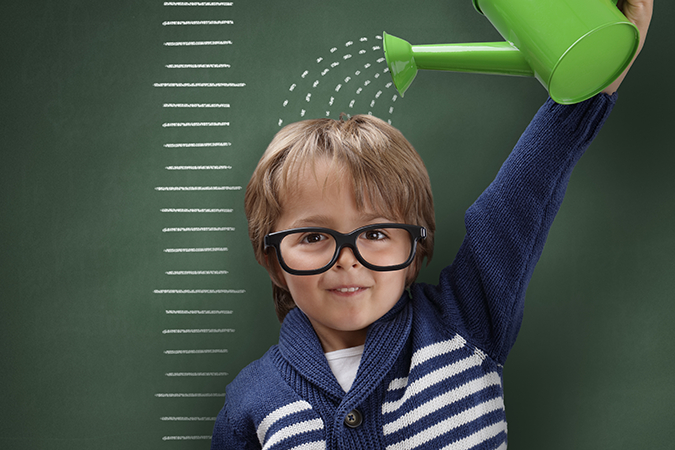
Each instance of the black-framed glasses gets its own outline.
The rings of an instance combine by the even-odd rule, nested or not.
[[[382,223],[361,227],[347,234],[340,233],[332,229],[316,227],[297,228],[271,233],[265,236],[264,241],[265,250],[273,246],[279,262],[284,271],[294,275],[315,275],[328,271],[335,263],[344,247],[350,248],[359,262],[367,268],[376,271],[391,271],[403,269],[412,263],[416,250],[417,242],[426,237],[426,229],[421,226],[395,223]]]

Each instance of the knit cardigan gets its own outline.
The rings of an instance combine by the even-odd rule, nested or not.
[[[245,368],[227,388],[225,404],[217,418],[212,439],[212,449],[291,449],[302,450],[325,449],[393,450],[416,449],[506,449],[507,433],[502,387],[503,365],[519,331],[523,314],[525,292],[553,220],[561,204],[572,169],[596,135],[616,101],[616,95],[601,94],[580,104],[564,106],[548,100],[537,113],[492,183],[465,214],[466,236],[453,263],[442,271],[439,285],[413,284],[392,309],[369,327],[362,359],[352,388],[345,394],[330,370],[318,339],[307,317],[296,307],[282,323],[279,342],[262,357]]]

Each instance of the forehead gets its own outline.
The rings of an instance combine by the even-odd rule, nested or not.
[[[328,226],[332,223],[359,223],[355,228],[378,218],[392,221],[396,220],[396,215],[383,204],[372,200],[370,195],[363,188],[359,188],[354,176],[345,164],[323,157],[316,160],[303,163],[287,174],[279,193],[281,208],[281,214],[277,221],[277,228],[289,228],[301,226]]]

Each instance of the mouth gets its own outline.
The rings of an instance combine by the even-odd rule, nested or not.
[[[368,288],[362,287],[351,286],[349,287],[340,287],[328,290],[332,292],[340,294],[354,294],[363,291],[364,291]]]

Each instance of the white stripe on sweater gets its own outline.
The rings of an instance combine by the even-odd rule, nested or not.
[[[414,367],[438,356],[452,352],[464,347],[466,341],[461,335],[456,335],[452,339],[429,345],[418,350],[412,355],[411,362],[410,371],[412,371]]]
[[[503,431],[503,432],[507,433],[507,427],[505,422],[501,421],[478,431],[460,440],[450,444],[443,448],[442,450],[467,450],[472,448],[479,444],[496,436]],[[506,444],[503,442],[497,450],[506,450]]]
[[[441,382],[471,368],[481,365],[483,360],[479,354],[475,353],[468,357],[451,364],[442,367],[416,380],[407,386],[403,396],[398,400],[382,404],[382,414],[393,412],[399,409],[408,399]]]
[[[260,423],[257,428],[257,434],[260,444],[263,445],[267,432],[272,425],[286,416],[307,410],[312,409],[311,405],[307,402],[301,400],[277,409],[266,416]]]
[[[414,423],[446,406],[476,393],[488,387],[501,385],[501,380],[499,376],[495,371],[487,374],[480,378],[468,382],[430,400],[424,404],[398,418],[398,419],[383,426],[383,431],[384,435],[392,434]]]
[[[408,377],[404,377],[402,378],[398,378],[391,381],[388,387],[388,391],[391,391],[405,388],[407,385],[408,381]]]
[[[454,429],[471,422],[493,411],[503,409],[504,405],[501,396],[478,405],[477,405],[458,414],[448,418],[426,429],[415,435],[387,447],[387,450],[410,450],[419,447],[432,440],[449,432]],[[452,444],[445,448],[450,449],[460,448],[467,449],[472,447],[483,441],[492,437],[505,428],[504,422],[500,422],[497,431],[493,430],[494,425],[489,426],[475,433]],[[470,445],[464,446],[463,441]]]
[[[305,443],[295,447],[290,448],[289,450],[325,450],[326,446],[325,441],[312,441],[314,442]]]
[[[413,354],[409,371],[410,373],[417,366],[431,359],[457,350],[463,347],[466,343],[465,339],[458,334],[452,339],[440,342],[429,345],[418,350]],[[393,379],[388,388],[389,391],[399,389],[406,387],[408,381],[408,377]]]
[[[270,438],[266,440],[263,450],[267,450],[283,440],[289,439],[301,434],[324,429],[324,425],[322,420],[320,418],[293,424],[281,429],[270,436]]]

